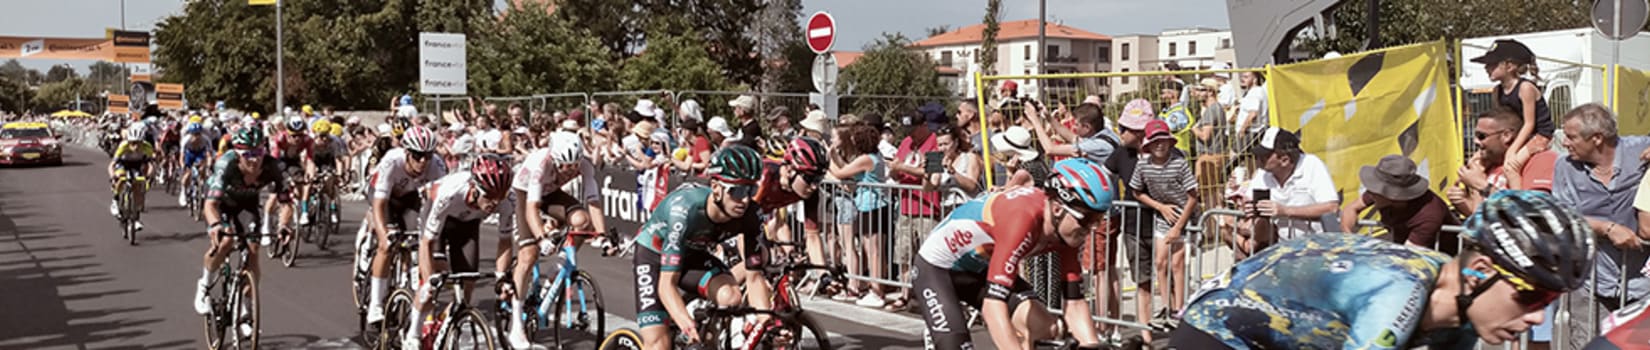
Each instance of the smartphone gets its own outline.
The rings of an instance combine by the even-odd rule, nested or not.
[[[924,166],[924,173],[930,175],[944,173],[944,154],[941,152],[926,152],[924,155],[925,159]]]
[[[1251,204],[1270,200],[1270,190],[1265,188],[1258,188],[1252,190],[1252,199]],[[1257,208],[1256,215],[1259,215]]]

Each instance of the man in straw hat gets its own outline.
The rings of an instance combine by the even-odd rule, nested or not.
[[[1341,211],[1341,231],[1346,232],[1356,232],[1359,214],[1370,207],[1379,214],[1381,226],[1387,229],[1389,238],[1396,243],[1438,250],[1453,255],[1458,252],[1457,241],[1454,234],[1442,231],[1442,225],[1459,225],[1459,220],[1449,212],[1449,208],[1441,197],[1430,191],[1428,180],[1416,173],[1417,167],[1413,161],[1401,155],[1387,155],[1375,165],[1362,167],[1359,176],[1365,190],[1359,198],[1348,203]]]

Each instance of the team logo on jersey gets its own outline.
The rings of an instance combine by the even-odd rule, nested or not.
[[[1378,338],[1376,338],[1375,343],[1378,346],[1386,348],[1392,348],[1397,346],[1397,335],[1390,329],[1384,329]]]
[[[1332,261],[1329,265],[1329,271],[1333,273],[1344,273],[1350,271],[1354,265],[1351,261],[1347,260],[1338,260]]]

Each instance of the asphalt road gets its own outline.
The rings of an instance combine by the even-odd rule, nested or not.
[[[172,197],[157,189],[149,196],[138,246],[128,246],[120,237],[115,221],[106,213],[110,196],[105,175],[107,157],[93,149],[69,146],[63,167],[0,168],[0,349],[178,349],[203,347],[202,319],[194,314],[190,303],[206,242],[203,224],[193,222]],[[266,259],[259,293],[262,304],[262,346],[266,348],[357,348],[357,315],[352,302],[349,281],[350,242],[356,229],[354,222],[346,222],[343,237],[334,237],[329,251],[305,245],[296,267],[288,268]],[[920,349],[920,317],[876,311],[816,298],[803,305],[817,317],[840,349]],[[596,276],[608,308],[609,329],[633,324],[634,306],[629,258],[603,258],[589,250],[581,256],[581,266]],[[359,221],[365,205],[345,202],[345,221]],[[574,350],[595,348],[595,335],[567,345]],[[483,257],[491,257],[493,242],[483,239]],[[975,340],[987,343],[983,330],[976,329]],[[490,272],[491,258],[483,258],[483,269]],[[492,298],[482,297],[483,306]]]

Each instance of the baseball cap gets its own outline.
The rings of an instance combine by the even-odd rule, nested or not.
[[[706,123],[706,127],[708,130],[722,134],[726,138],[732,138],[735,134],[730,128],[725,118],[717,116],[719,117],[713,117]]]
[[[767,119],[771,120],[779,118],[779,117],[788,115],[789,111],[788,107],[784,106],[775,106],[768,112]]]
[[[737,98],[729,102],[729,106],[738,108],[753,109],[756,103],[756,99],[752,96],[748,95],[742,95]]]
[[[1299,149],[1300,140],[1298,136],[1291,132],[1275,127],[1269,127],[1263,133],[1262,137],[1258,143],[1251,148],[1251,152],[1259,161],[1268,158],[1275,151],[1294,151]]]
[[[918,108],[917,113],[922,116],[930,129],[935,130],[949,123],[951,119],[945,115],[946,111],[944,106],[937,102],[930,102]]]
[[[646,117],[655,117],[657,116],[655,103],[648,99],[639,99],[634,109],[634,111],[639,114]]]
[[[1146,144],[1152,144],[1158,141],[1166,140],[1171,141],[1176,141],[1175,137],[1169,129],[1167,123],[1159,119],[1151,119],[1144,125],[1144,129],[1146,136]]]
[[[1031,148],[1031,135],[1029,130],[1023,127],[1015,126],[1007,129],[991,138],[993,147],[998,150],[1004,152],[1013,152],[1020,161],[1029,161],[1035,159],[1038,155],[1037,151]]]
[[[1126,104],[1121,116],[1118,119],[1118,123],[1123,127],[1132,130],[1144,130],[1147,126],[1148,122],[1154,120],[1151,103],[1145,99],[1135,99]]]
[[[1496,40],[1484,55],[1471,59],[1470,62],[1487,64],[1496,63],[1510,60],[1521,63],[1528,63],[1532,62],[1535,55],[1527,46],[1515,40],[1507,39]]]

